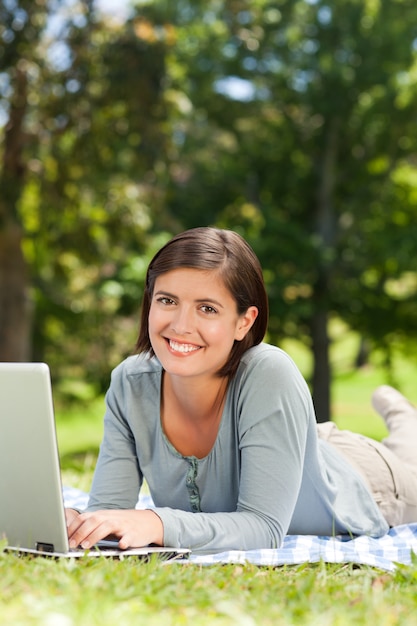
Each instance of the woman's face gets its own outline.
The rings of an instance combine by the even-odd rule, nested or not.
[[[235,340],[242,340],[255,320],[257,313],[256,307],[250,307],[246,313],[239,316],[235,300],[216,271],[185,268],[181,268],[164,273],[156,279],[149,314],[149,334],[152,347],[164,370],[173,376],[192,377],[213,377],[227,361]]]

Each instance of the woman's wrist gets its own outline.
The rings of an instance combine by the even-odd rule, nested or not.
[[[156,512],[151,509],[146,509],[143,513],[146,513],[148,518],[149,518],[149,522],[152,528],[152,534],[153,538],[150,543],[153,543],[160,546],[164,546],[164,530],[163,523],[161,519]]]

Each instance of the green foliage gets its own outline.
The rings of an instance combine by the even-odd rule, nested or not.
[[[154,2],[138,3],[135,14],[123,24],[104,19],[89,1],[55,2],[13,0],[0,7],[0,34],[5,45],[0,50],[0,108],[6,123],[1,130],[0,217],[18,221],[23,231],[23,249],[30,272],[33,309],[33,358],[50,362],[56,379],[78,378],[104,389],[111,367],[133,348],[145,265],[156,245],[184,227],[213,224],[238,230],[252,243],[263,264],[271,305],[270,340],[297,337],[316,350],[318,319],[326,350],[328,320],[335,315],[363,335],[371,349],[383,348],[389,369],[393,345],[415,346],[416,287],[416,213],[417,179],[415,165],[417,86],[417,5],[411,0],[343,1],[330,5],[323,1],[255,0]]]
[[[151,233],[164,196],[156,185],[158,162],[164,156],[165,115],[161,89],[164,70],[164,43],[143,39],[136,31],[135,22],[109,28],[98,20],[89,3],[75,2],[68,12],[65,3],[57,1],[53,4],[13,2],[3,6],[2,36],[8,43],[1,59],[5,79],[2,104],[7,107],[8,93],[12,99],[18,71],[22,71],[28,86],[23,102],[26,136],[17,139],[23,148],[19,166],[24,176],[24,185],[11,181],[14,196],[3,207],[4,215],[17,217],[24,234],[22,245],[30,271],[33,308],[33,360],[48,360],[56,379],[80,378],[101,390],[107,387],[110,369],[125,355],[133,351],[145,268],[150,254],[168,236],[158,231]],[[9,185],[6,174],[11,154],[4,152],[2,191]]]

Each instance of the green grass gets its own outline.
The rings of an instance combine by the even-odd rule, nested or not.
[[[260,568],[250,565],[220,565],[205,567],[193,565],[164,564],[153,559],[147,563],[134,560],[117,561],[84,559],[78,562],[20,559],[12,555],[1,555],[0,560],[0,623],[9,625],[80,626],[108,626],[133,624],[194,625],[285,625],[296,624],[324,626],[377,624],[383,626],[417,624],[417,597],[415,590],[417,579],[417,566],[389,574],[368,568],[349,565],[305,565],[296,567]]]
[[[303,625],[326,626],[376,624],[380,626],[417,625],[417,559],[413,566],[400,568],[394,573],[386,573],[364,566],[324,564],[272,568],[230,564],[205,567],[195,565],[165,564],[153,559],[149,563],[133,560],[118,561],[85,559],[75,562],[20,558],[0,552],[0,624],[52,626],[105,626],[137,624],[189,625]],[[334,419],[341,426],[379,438],[384,435],[383,424],[370,406],[370,396],[375,386],[387,382],[385,373],[377,361],[359,371],[351,372],[349,350],[354,351],[351,340],[343,337],[344,361],[334,361],[336,375],[332,391]],[[64,483],[88,491],[102,431],[103,398],[81,407],[57,411],[58,432]],[[403,390],[416,403],[416,363],[402,359],[398,354],[395,366]],[[305,351],[295,344],[287,347],[306,376],[309,365]]]
[[[82,404],[77,404],[69,408],[58,406],[56,410],[57,433],[60,452],[63,456],[92,450],[96,451],[99,445],[102,435],[103,428],[104,402],[104,398],[100,397]]]

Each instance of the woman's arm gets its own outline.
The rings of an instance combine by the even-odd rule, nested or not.
[[[112,381],[105,398],[106,408],[104,419],[104,433],[94,474],[87,510],[90,512],[95,510],[110,509],[134,509],[137,503],[143,478],[139,465],[134,437],[126,418],[127,406],[129,395],[123,373],[123,367],[119,366],[112,374]]]

